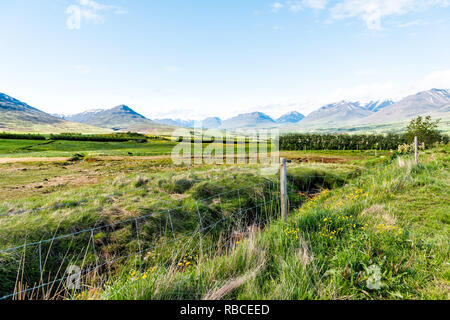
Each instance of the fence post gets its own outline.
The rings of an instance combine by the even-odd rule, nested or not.
[[[285,158],[281,158],[280,169],[280,185],[281,205],[281,216],[284,221],[288,220],[287,219],[287,204],[288,206],[287,199],[287,194],[286,173],[286,160]]]
[[[414,138],[415,157],[415,162],[417,165],[419,161],[418,156],[418,138],[416,135]]]

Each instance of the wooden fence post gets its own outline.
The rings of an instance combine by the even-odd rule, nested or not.
[[[280,165],[280,185],[281,205],[281,216],[284,221],[288,220],[287,219],[288,205],[287,191],[286,172],[286,160],[285,158],[281,158]]]
[[[418,152],[418,138],[416,135],[414,138],[415,157],[415,163],[417,164],[419,163]]]

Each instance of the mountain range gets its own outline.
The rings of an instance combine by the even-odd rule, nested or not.
[[[23,132],[40,132],[44,133],[51,132],[55,133],[66,132],[84,132],[88,133],[93,132],[109,132],[109,130],[101,129],[85,124],[70,122],[60,118],[51,115],[35,108],[23,102],[2,93],[0,93],[0,131]]]
[[[448,90],[438,89],[433,89],[420,92],[414,95],[411,95],[395,103],[382,108],[380,111],[373,114],[366,118],[358,120],[358,123],[364,124],[385,123],[387,122],[407,120],[420,115],[429,114],[439,117],[445,116],[449,112],[450,100],[450,93]]]
[[[240,114],[229,119],[223,120],[218,117],[209,117],[201,121],[174,119],[156,119],[153,121],[163,124],[185,127],[191,127],[198,126],[207,129],[228,129],[251,128],[271,127],[275,127],[280,124],[296,123],[303,119],[305,116],[296,111],[292,111],[275,120],[266,114],[260,112],[256,112]]]
[[[174,128],[169,125],[163,125],[155,122],[136,112],[126,105],[120,105],[111,109],[96,109],[73,115],[63,116],[64,119],[68,121],[88,124],[94,126],[111,129],[115,131],[126,131],[149,132],[161,130],[169,130]]]
[[[264,113],[260,112],[243,113],[228,119],[223,120],[217,117],[211,117],[198,121],[187,119],[159,119],[151,120],[136,112],[131,108],[125,105],[120,105],[111,109],[96,109],[73,115],[50,115],[16,99],[0,93],[0,131],[33,132],[95,132],[132,131],[152,133],[169,133],[177,127],[193,127],[198,125],[208,129],[228,129],[232,130],[258,128],[278,128],[283,131],[312,130],[319,129],[325,132],[334,128],[346,128],[351,131],[358,127],[376,126],[380,124],[403,123],[419,115],[431,115],[450,120],[450,91],[443,89],[432,89],[408,96],[398,101],[387,100],[373,101],[366,103],[354,102],[346,100],[326,105],[311,113],[306,117],[297,111],[292,111],[275,119]]]

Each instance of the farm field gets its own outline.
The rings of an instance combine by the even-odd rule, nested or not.
[[[55,141],[27,140],[0,139],[0,157],[12,157],[16,158],[25,157],[70,157],[76,153],[82,153],[88,156],[127,156],[131,154],[139,156],[151,156],[156,155],[169,154],[176,143],[164,140],[154,140],[148,143],[128,142],[102,142],[80,141],[71,141],[59,140]]]
[[[81,154],[87,157],[124,157],[122,156],[145,157],[159,155],[165,155],[169,156],[177,142],[166,139],[150,139],[144,143],[134,141],[114,142],[80,141],[54,140],[31,140],[9,139],[0,139],[0,158],[40,158],[63,157],[70,157],[76,154]],[[203,150],[210,145],[220,148],[220,143],[203,144]],[[245,150],[247,153],[251,145],[255,145],[255,143],[245,143]],[[194,155],[196,151],[193,146],[191,151]],[[235,144],[235,152],[239,147]],[[267,145],[268,151],[270,151],[270,145]],[[226,150],[225,144],[222,150]]]
[[[323,299],[449,299],[449,276],[449,148],[445,146],[421,152],[421,165],[414,165],[409,155],[393,157],[391,151],[282,151],[280,156],[288,158],[289,222],[279,220],[279,173],[263,174],[257,165],[173,165],[169,155],[174,143],[165,141],[140,144],[126,142],[114,143],[57,141],[49,145],[35,146],[43,142],[10,140],[0,144],[2,158],[36,157],[36,161],[0,163],[0,250],[75,233],[69,239],[58,239],[40,246],[45,257],[44,278],[39,279],[39,265],[35,246],[14,254],[0,254],[2,273],[8,275],[0,281],[0,295],[7,295],[14,288],[27,291],[20,298],[122,299]],[[69,263],[94,264],[105,259],[119,261],[88,275],[83,280],[83,289],[75,292],[64,291],[64,283],[58,283],[40,290],[26,290],[31,287],[58,278]],[[367,285],[374,265],[380,268],[380,287],[369,289]],[[85,153],[85,158],[39,162],[39,157],[71,157],[76,153]],[[96,227],[95,233],[82,232]]]

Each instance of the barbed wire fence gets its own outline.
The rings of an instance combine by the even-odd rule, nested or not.
[[[81,275],[85,275],[106,266],[110,266],[114,263],[159,247],[166,246],[195,236],[214,231],[218,226],[227,222],[234,228],[238,228],[237,223],[248,224],[253,220],[260,224],[268,221],[269,212],[274,213],[274,205],[277,200],[276,191],[276,183],[269,181],[217,194],[195,201],[196,221],[198,225],[192,226],[193,231],[181,233],[174,222],[174,218],[181,215],[186,206],[181,206],[160,212],[127,219],[119,222],[94,227],[38,241],[31,242],[1,250],[0,255],[2,279],[0,283],[2,287],[0,299],[35,298],[49,296],[43,291],[38,291],[46,287],[51,287],[45,292],[50,292],[56,284],[62,285],[71,275],[64,275],[68,267],[75,265],[81,266]],[[114,252],[105,252],[104,248],[113,247],[114,242],[110,235],[116,233],[121,230],[132,231],[132,236],[128,235],[128,252],[122,248]],[[238,210],[232,214],[224,208],[226,198],[236,198],[238,202]],[[253,205],[247,207],[240,195],[244,192],[248,194],[250,188],[254,196]],[[147,243],[156,242],[160,236],[167,240],[155,245],[146,246]],[[8,294],[5,288],[7,282],[15,284]],[[152,220],[157,220],[149,230],[145,223]],[[259,221],[257,216],[264,212],[266,219]],[[25,212],[33,212],[40,209],[36,208]],[[258,192],[257,187],[263,188],[262,192]],[[101,238],[109,238],[110,243]],[[273,206],[269,211],[268,206]]]
[[[170,209],[127,219],[119,222],[89,228],[43,240],[28,243],[0,250],[0,273],[4,274],[0,283],[0,300],[11,299],[50,299],[69,289],[65,282],[74,275],[67,272],[72,266],[79,266],[78,276],[84,276],[101,271],[131,257],[141,257],[155,249],[168,248],[167,253],[178,244],[192,243],[194,238],[199,237],[198,248],[201,251],[221,250],[221,246],[228,248],[239,239],[245,236],[249,227],[259,230],[280,214],[280,182],[267,179],[265,182],[216,194],[193,202]],[[300,195],[303,200],[288,200],[289,211],[298,207],[301,203],[329,186],[324,178],[318,179],[317,175],[303,175],[301,187],[294,178],[289,176],[287,193]],[[21,214],[55,208],[50,206],[18,211],[12,214]],[[162,256],[164,264],[173,264],[179,257]],[[214,233],[220,241],[208,241],[207,236]],[[188,230],[180,226],[180,220],[189,225]],[[97,197],[80,202],[85,203]],[[126,192],[140,190],[136,188]],[[243,194],[249,196],[245,200]],[[344,180],[348,181],[349,175]]]

